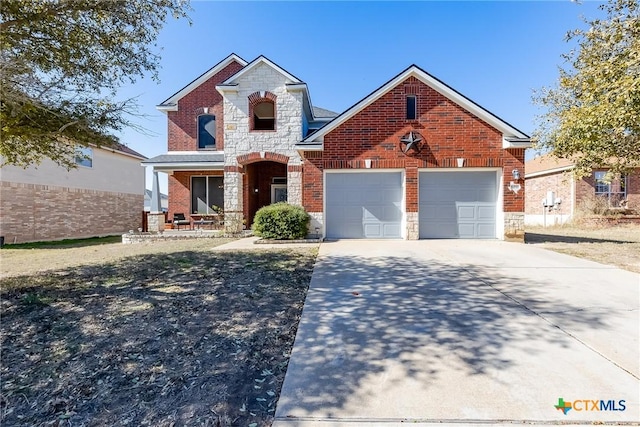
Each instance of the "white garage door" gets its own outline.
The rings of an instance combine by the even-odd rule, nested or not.
[[[420,238],[496,238],[496,215],[497,197],[496,172],[421,172],[419,182],[419,228]]]
[[[401,234],[403,193],[402,172],[373,172],[369,173],[326,173],[326,233],[328,238],[400,238]]]

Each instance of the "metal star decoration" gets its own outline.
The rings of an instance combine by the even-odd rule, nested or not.
[[[406,146],[401,150],[406,154],[409,150],[413,149],[420,153],[420,143],[422,142],[422,138],[420,134],[413,131],[401,138],[400,141]]]

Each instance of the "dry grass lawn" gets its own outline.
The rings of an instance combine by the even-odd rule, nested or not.
[[[0,288],[2,319],[0,326],[0,424],[4,426],[96,426],[119,425],[142,426],[270,426],[289,358],[317,251],[316,247],[249,251],[211,251],[213,246],[229,241],[222,239],[196,240],[133,245],[112,244],[45,249],[1,249],[2,273]]]
[[[551,227],[527,227],[525,239],[527,243],[539,244],[548,249],[610,265],[634,272],[640,273],[640,225],[622,225],[611,227],[601,227],[597,228],[578,225],[564,225]]]

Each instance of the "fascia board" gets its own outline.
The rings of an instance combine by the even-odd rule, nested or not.
[[[220,71],[232,62],[235,61],[239,63],[244,67],[247,65],[247,62],[236,54],[231,54],[220,62],[194,80],[186,86],[164,101],[155,108],[161,111],[177,111],[177,101],[199,86],[211,77]]]
[[[516,140],[507,138],[503,138],[503,149],[518,148],[524,148],[524,149],[532,147],[532,143],[530,139],[526,138],[524,138],[520,140]]]
[[[564,166],[556,168],[539,171],[531,173],[526,173],[526,171],[524,176],[526,180],[528,178],[533,178],[541,176],[553,174],[562,173],[572,170],[576,166],[572,165],[567,165],[569,166]],[[525,164],[525,168],[526,170],[526,166]]]

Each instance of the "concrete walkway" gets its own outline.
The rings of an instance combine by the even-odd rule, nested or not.
[[[255,242],[259,240],[259,237],[252,236],[250,237],[241,238],[225,244],[214,247],[211,249],[215,251],[228,250],[249,250],[272,249],[284,249],[298,247],[318,247],[321,243],[282,243],[272,244],[264,243],[256,244]]]
[[[519,425],[569,423],[575,425],[615,421],[635,425],[640,421],[640,275],[549,251],[534,246],[496,241],[346,241],[322,243],[277,409],[274,427],[315,426],[463,425]],[[560,399],[576,404],[566,415],[555,407]],[[596,400],[604,400],[604,410],[593,410]]]

